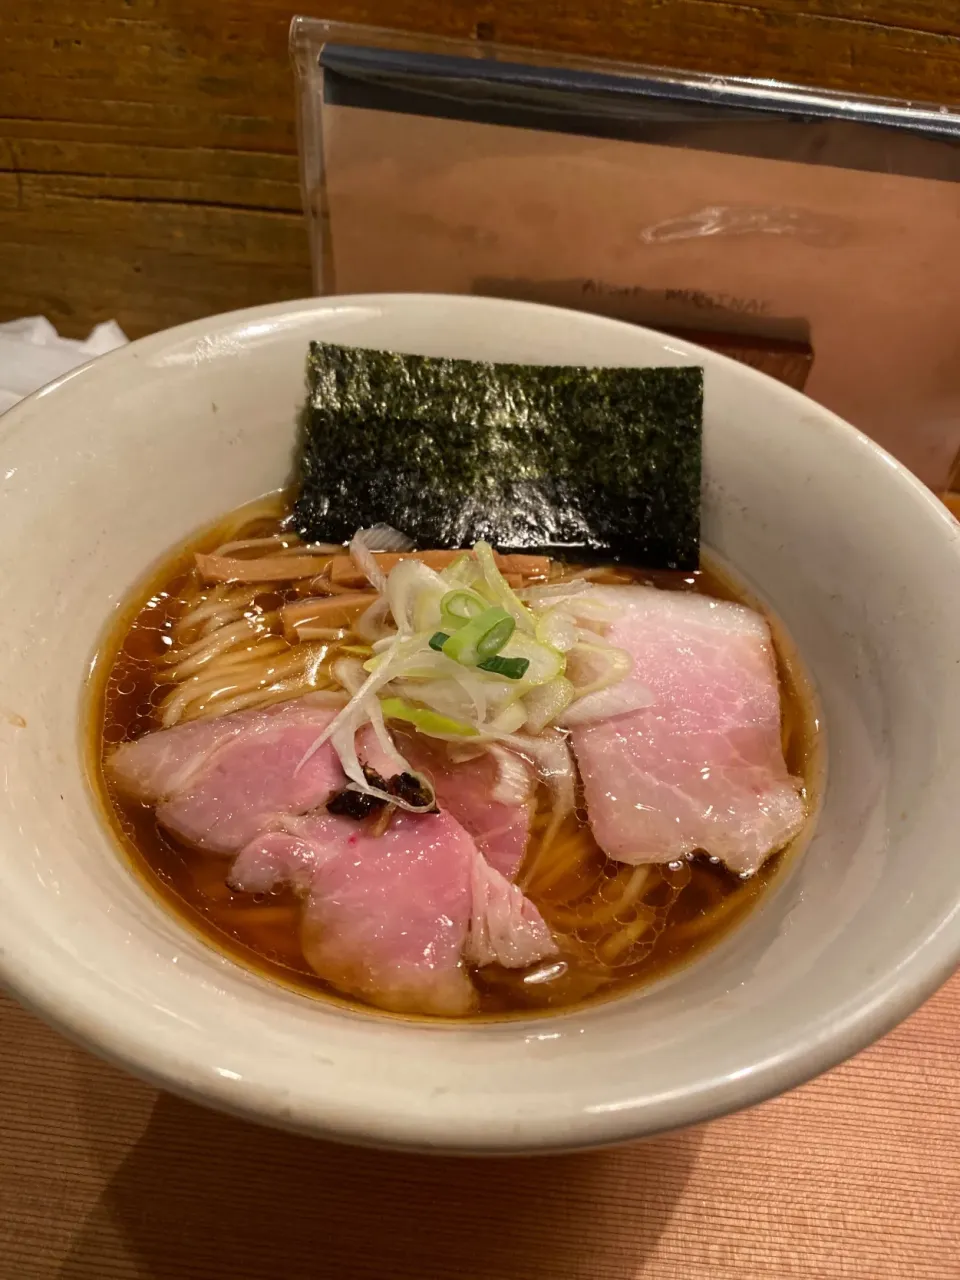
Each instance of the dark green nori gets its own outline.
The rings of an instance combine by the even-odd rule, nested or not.
[[[494,364],[311,343],[308,365],[309,397],[304,419],[295,525],[310,540],[348,540],[358,528],[385,522],[405,532],[421,547],[458,548],[484,538],[500,548],[584,551],[607,554],[650,568],[693,569],[698,566],[703,376],[701,368],[599,368]]]

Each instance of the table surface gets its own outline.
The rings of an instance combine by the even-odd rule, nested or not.
[[[5,1280],[574,1280],[953,1280],[960,1276],[960,974],[907,1022],[875,1047],[801,1090],[710,1126],[613,1151],[526,1160],[455,1160],[362,1152],[284,1135],[203,1110],[125,1076],[62,1040],[12,1003],[0,1001],[0,1275]]]
[[[89,1057],[0,996],[0,1280],[263,1280],[352,1279],[591,1280],[956,1280],[960,1271],[960,975],[886,1040],[826,1077],[745,1115],[620,1151],[527,1161],[453,1161],[357,1152],[261,1130],[165,1095]],[[300,210],[286,33],[291,8],[280,0],[22,0],[4,7],[0,45],[0,319],[40,312],[70,335],[115,316],[132,337],[202,314],[310,292],[307,250]],[[538,1],[326,0],[324,16],[628,58],[653,64],[776,78],[855,91],[960,104],[960,6],[936,0],[660,0],[544,5]]]

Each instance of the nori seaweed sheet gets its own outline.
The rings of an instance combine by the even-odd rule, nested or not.
[[[701,368],[599,368],[502,364],[401,354],[312,342],[307,365],[309,395],[303,419],[294,523],[301,536],[315,541],[347,541],[358,528],[384,522],[406,532],[420,547],[463,548],[482,538],[503,549],[599,553],[649,568],[692,569],[698,566],[703,378]]]

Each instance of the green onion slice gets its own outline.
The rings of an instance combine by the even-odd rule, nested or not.
[[[498,607],[486,607],[482,612],[448,636],[442,647],[443,653],[465,666],[476,666],[483,661],[496,655],[512,636],[516,625],[515,621],[505,609]]]
[[[447,592],[440,601],[441,619],[444,628],[449,632],[456,631],[489,608],[489,603],[476,593],[466,589],[458,589]]]
[[[465,551],[440,572],[440,576],[445,583],[469,585],[481,574],[475,557],[469,552]]]
[[[515,619],[508,615],[493,625],[481,638],[476,645],[477,653],[482,661],[493,657],[498,654],[511,637],[516,627]]]
[[[478,730],[469,724],[441,714],[428,708],[419,707],[399,697],[389,697],[381,700],[381,710],[385,719],[400,720],[413,724],[418,730],[428,735],[443,735],[468,737],[477,735]]]
[[[482,541],[476,543],[473,550],[483,573],[485,593],[490,595],[494,602],[499,604],[513,616],[521,630],[533,634],[535,627],[533,615],[519,599],[498,569],[495,554],[489,543]]]
[[[477,663],[478,669],[500,675],[512,680],[520,680],[525,674],[530,664],[529,659],[494,656]]]

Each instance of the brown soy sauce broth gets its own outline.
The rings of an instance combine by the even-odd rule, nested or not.
[[[212,550],[227,540],[265,536],[283,528],[287,505],[282,495],[241,509],[176,552],[134,592],[98,655],[89,719],[90,769],[106,818],[137,872],[173,911],[209,944],[267,977],[351,1007],[368,1007],[339,994],[309,969],[299,943],[300,902],[291,890],[254,895],[232,891],[225,881],[232,859],[199,852],[181,843],[158,826],[153,809],[117,794],[105,777],[103,762],[116,745],[159,728],[157,708],[167,691],[156,675],[193,578],[192,553]],[[654,869],[626,868],[607,859],[593,839],[582,806],[564,822],[543,858],[538,845],[549,822],[548,795],[541,787],[530,845],[519,879],[556,934],[561,955],[529,973],[491,967],[474,972],[482,1017],[546,1013],[621,994],[691,961],[748,915],[790,855],[790,848],[769,859],[759,873],[744,880],[702,855]],[[784,752],[791,773],[804,779],[809,807],[814,808],[817,765],[817,720],[811,695],[773,620],[781,695]],[[756,606],[755,602],[708,562],[699,573],[652,572],[614,565],[607,581],[647,583],[668,590],[692,591]],[[294,587],[269,588],[258,594],[254,607],[267,613],[296,594]]]

